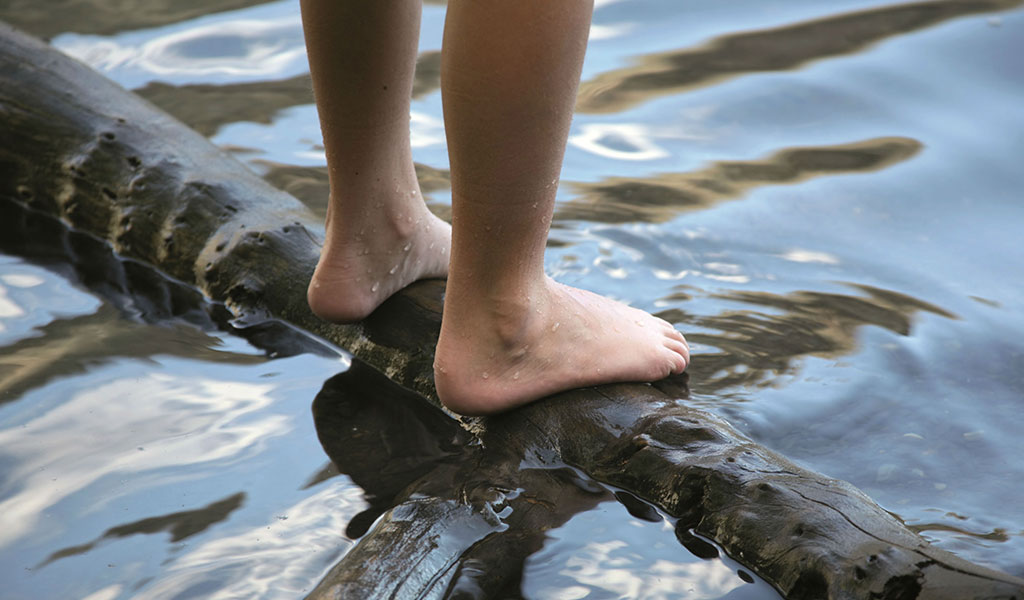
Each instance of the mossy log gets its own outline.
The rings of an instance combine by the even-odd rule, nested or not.
[[[100,239],[124,261],[147,263],[230,309],[240,327],[277,318],[343,347],[421,397],[433,400],[432,354],[439,326],[443,281],[422,282],[395,296],[363,323],[347,326],[326,325],[308,311],[304,292],[320,248],[322,228],[299,202],[270,186],[198,134],[98,74],[35,39],[0,24],[0,198],[5,214],[48,215],[68,228]],[[687,405],[684,379],[651,385],[611,385],[568,392],[502,416],[461,422],[464,442],[475,436],[502,452],[487,455],[486,468],[452,467],[450,482],[465,491],[467,477],[503,479],[524,489],[563,489],[557,485],[523,479],[521,461],[573,465],[597,480],[622,488],[679,519],[682,539],[692,532],[708,537],[791,599],[816,598],[1024,598],[1024,580],[976,565],[934,547],[849,484],[808,471],[751,441],[717,416]],[[330,597],[345,582],[372,580],[375,595],[388,596],[410,579],[429,583],[417,588],[437,596],[459,582],[433,587],[461,558],[489,556],[488,541],[501,533],[493,493],[505,485],[491,483],[480,500],[435,489],[435,500],[392,498],[394,507],[317,589]],[[469,544],[415,544],[433,529],[470,532]],[[512,507],[521,526],[507,526],[503,533],[530,531],[529,511]],[[554,508],[545,522],[557,523],[565,514]],[[389,576],[370,563],[387,564]],[[407,548],[404,554],[381,548]]]

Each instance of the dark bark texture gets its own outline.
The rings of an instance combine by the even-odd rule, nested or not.
[[[815,474],[756,444],[714,414],[687,406],[685,378],[651,385],[613,385],[570,391],[502,416],[458,422],[427,406],[424,397],[436,405],[432,382],[432,354],[439,328],[443,282],[422,282],[393,297],[363,323],[347,326],[327,325],[310,313],[304,293],[319,251],[323,228],[297,200],[269,186],[244,166],[150,104],[35,39],[0,24],[0,204],[8,232],[44,219],[98,242],[124,264],[149,265],[230,310],[238,327],[255,327],[272,320],[284,321],[344,348],[407,389],[392,393],[432,413],[415,421],[437,452],[401,477],[379,489],[380,506],[353,527],[366,529],[378,514],[384,517],[319,585],[313,597],[361,597],[516,596],[521,559],[543,542],[543,530],[561,523],[605,493],[574,482],[568,465],[621,490],[641,514],[653,505],[679,520],[678,538],[697,553],[715,551],[693,533],[710,538],[792,600],[830,598],[926,599],[1024,599],[1024,582],[935,548],[849,484]],[[344,457],[330,448],[343,434],[324,406],[353,401],[326,385],[316,415],[322,441],[343,471]],[[74,256],[75,248],[56,247],[53,255]],[[364,413],[349,405],[344,419]],[[393,435],[408,437],[409,427]]]

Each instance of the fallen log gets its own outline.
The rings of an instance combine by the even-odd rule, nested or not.
[[[347,349],[405,387],[437,403],[432,384],[432,353],[439,327],[443,281],[422,282],[393,297],[363,323],[345,326],[325,324],[310,313],[304,295],[322,241],[322,228],[299,202],[270,186],[209,142],[146,102],[35,39],[2,25],[0,29],[0,201],[8,214],[50,215],[72,230],[96,237],[123,259],[149,264],[231,310],[236,327],[254,326],[278,318]],[[979,566],[934,547],[849,484],[813,473],[752,442],[720,418],[686,404],[685,379],[651,385],[614,385],[571,391],[499,417],[460,421],[488,447],[503,449],[483,473],[503,473],[515,481],[521,460],[571,464],[598,480],[623,488],[679,519],[682,539],[692,531],[711,539],[791,599],[818,598],[1024,598],[1024,580]],[[442,493],[412,509],[400,502],[320,586],[383,575],[366,567],[382,547],[406,543],[417,549],[416,560],[391,567],[421,582],[439,582],[453,566],[453,556],[474,556],[470,549],[444,546],[445,556],[431,556],[433,545],[412,543],[452,514],[475,527],[483,544],[493,534],[486,512],[495,499],[447,498]],[[420,524],[401,521],[403,514],[433,515]],[[419,586],[420,590],[438,596],[444,589]],[[414,563],[425,570],[407,574]]]

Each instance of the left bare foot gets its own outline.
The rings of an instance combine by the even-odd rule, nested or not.
[[[393,294],[419,279],[447,277],[452,232],[449,225],[429,211],[415,191],[403,193],[416,198],[414,202],[380,201],[378,210],[367,211],[363,214],[339,216],[328,214],[326,239],[321,256],[307,290],[307,300],[312,311],[322,319],[333,322],[346,323],[362,320]]]

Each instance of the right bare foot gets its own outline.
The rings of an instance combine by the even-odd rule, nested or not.
[[[566,286],[545,277],[545,281],[524,297],[505,302],[479,299],[462,302],[450,295],[446,303],[441,333],[435,357],[435,384],[440,400],[449,409],[464,415],[480,415],[504,411],[564,390],[606,383],[631,381],[650,382],[683,371],[689,362],[689,348],[683,336],[670,324],[645,312],[589,292]]]
[[[451,227],[428,210],[419,196],[418,187],[410,191],[395,191],[405,196],[400,202],[389,198],[377,203],[374,209],[332,216],[333,200],[329,203],[325,243],[318,263],[307,290],[307,300],[313,313],[326,321],[346,323],[362,320],[394,293],[420,279],[447,277],[451,235]]]

